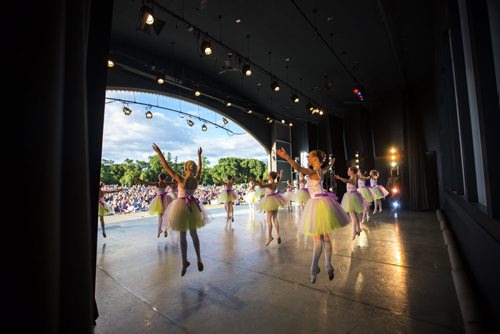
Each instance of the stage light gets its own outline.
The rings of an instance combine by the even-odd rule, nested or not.
[[[252,114],[253,112],[253,110],[252,109],[248,109],[247,112],[248,114]]]
[[[222,121],[224,125],[227,125],[228,124],[228,120],[226,118],[222,118]]]
[[[396,156],[394,155],[392,155],[391,158],[391,160],[396,160]]]
[[[145,5],[143,5],[140,10],[141,25],[141,29],[143,29],[146,24],[149,25],[153,25],[154,21],[155,21],[154,16],[154,12],[152,7]]]
[[[201,44],[201,50],[202,54],[206,56],[210,56],[211,55],[213,51],[211,46],[211,42],[207,39],[204,39],[202,43]]]
[[[392,154],[396,153],[396,150],[393,146],[390,150],[391,155]]]
[[[282,120],[281,123],[284,124],[286,123],[285,120]]]
[[[194,95],[197,97],[199,97],[201,94],[202,93],[198,90],[195,90]]]
[[[233,104],[229,101],[226,101],[225,103],[226,107],[231,107],[232,105]]]
[[[279,83],[277,81],[273,81],[271,84],[271,89],[272,87],[273,91],[278,92],[280,89]]]
[[[201,131],[205,131],[203,132],[207,131],[207,126],[204,124],[203,124],[201,129],[203,130]]]
[[[246,76],[248,77],[252,75],[252,73],[251,66],[248,64],[244,64],[242,68],[242,73]]]
[[[357,154],[356,152],[355,157],[358,158],[359,156],[358,152]]]
[[[161,85],[165,83],[165,80],[163,76],[159,75],[157,77],[157,83]]]
[[[398,188],[392,188],[392,192],[393,194],[397,194],[399,192]]]
[[[297,94],[293,94],[291,97],[291,99],[294,103],[298,103],[300,100],[298,95]]]
[[[114,66],[114,62],[112,60],[108,60],[107,64],[108,68],[113,68]]]
[[[152,119],[153,117],[153,115],[151,111],[147,111],[145,115],[147,119]]]
[[[191,127],[195,124],[194,123],[191,119],[188,119],[187,122],[188,126]]]
[[[290,122],[289,125],[291,128],[293,125],[293,123]]]
[[[123,113],[127,116],[131,115],[132,111],[131,109],[126,106],[123,106]]]
[[[391,167],[396,167],[397,165],[397,163],[395,162],[391,162]]]
[[[393,205],[394,208],[399,208],[399,202],[398,201],[394,201],[392,205]]]

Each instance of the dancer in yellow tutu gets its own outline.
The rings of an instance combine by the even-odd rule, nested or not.
[[[113,190],[105,190],[102,188],[106,185],[102,182],[100,182],[99,196],[98,213],[99,219],[101,224],[102,232],[103,237],[106,238],[104,218],[104,216],[108,215],[110,210],[106,203],[104,196],[107,194],[112,193],[118,192],[122,190],[122,188],[120,188]]]
[[[345,226],[349,224],[349,219],[338,203],[334,198],[324,191],[322,183],[324,174],[321,168],[321,164],[326,157],[325,153],[319,150],[314,150],[308,153],[308,164],[312,166],[312,169],[302,167],[294,160],[293,161],[283,148],[277,150],[277,154],[288,162],[293,168],[307,177],[307,185],[311,198],[306,204],[301,216],[298,230],[302,233],[313,237],[314,243],[313,256],[310,271],[310,277],[311,283],[315,283],[317,275],[320,271],[318,264],[321,253],[324,245],[325,265],[329,279],[332,280],[334,276],[334,269],[331,263],[332,247],[328,233],[338,228]]]
[[[280,192],[284,195],[283,196],[287,201],[286,210],[287,212],[291,212],[293,208],[292,207],[292,201],[294,201],[294,196],[295,192],[294,191],[295,187],[293,185],[291,180],[287,180],[287,184],[286,187]]]
[[[158,182],[146,182],[137,177],[136,179],[137,182],[148,186],[154,186],[155,188],[156,196],[152,200],[149,206],[149,213],[152,215],[158,215],[158,226],[157,237],[159,238],[164,229],[164,236],[167,237],[168,235],[168,226],[163,226],[164,221],[163,216],[166,209],[173,199],[167,192],[167,187],[170,187],[177,182],[170,182],[166,181],[167,174],[163,172],[158,175]]]
[[[361,194],[364,200],[363,204],[363,215],[360,223],[364,223],[369,221],[370,220],[369,211],[371,204],[372,203],[374,199],[372,193],[368,187],[366,187],[366,180],[370,179],[370,177],[368,176],[364,176],[363,172],[359,169],[356,178],[357,176],[357,181],[358,187],[357,191]]]
[[[303,210],[304,206],[304,205],[311,197],[308,190],[306,186],[307,184],[306,176],[304,173],[300,173],[300,176],[298,182],[298,188],[300,189],[296,190],[296,191],[294,195],[293,200],[300,205],[301,210]]]
[[[226,216],[226,222],[234,222],[234,204],[238,198],[238,193],[232,189],[233,184],[237,183],[243,178],[241,177],[233,181],[232,175],[226,175],[226,181],[221,181],[214,177],[212,177],[216,183],[224,186],[224,189],[220,193],[218,197],[218,201],[225,204]]]
[[[246,194],[244,197],[245,203],[246,201],[249,205],[250,213],[251,217],[254,213],[254,206],[256,202],[260,199],[260,195],[257,195],[255,189],[255,181],[253,177],[250,177]]]
[[[187,269],[190,264],[187,260],[187,247],[186,232],[189,231],[191,236],[197,257],[198,269],[201,272],[204,268],[200,253],[200,242],[196,229],[205,226],[208,222],[208,217],[202,205],[197,198],[193,196],[198,186],[199,181],[201,177],[202,161],[202,148],[198,148],[198,167],[192,159],[185,162],[184,167],[184,175],[181,176],[171,169],[159,147],[153,143],[153,149],[158,155],[163,166],[166,171],[178,184],[178,198],[172,201],[165,213],[168,218],[168,222],[171,229],[180,232],[180,237],[182,264],[181,276],[185,275]]]
[[[376,170],[371,170],[370,173],[370,190],[372,194],[375,199],[374,204],[374,209],[373,214],[377,213],[377,207],[378,209],[378,213],[382,213],[382,206],[381,199],[385,198],[389,193],[386,188],[381,185],[378,185],[379,172]]]
[[[364,202],[362,195],[357,191],[356,182],[356,174],[358,170],[356,166],[352,166],[348,168],[348,173],[349,179],[343,178],[338,175],[335,175],[335,178],[340,180],[345,183],[346,183],[347,191],[343,196],[341,204],[342,208],[349,214],[351,220],[352,228],[352,239],[354,240],[356,236],[359,236],[361,232],[361,229],[357,214],[363,212],[363,208]]]
[[[264,183],[262,177],[259,178],[259,186],[265,190],[265,196],[261,198],[257,205],[259,211],[266,211],[266,221],[268,229],[268,237],[265,245],[267,246],[274,239],[272,236],[272,228],[273,222],[278,236],[277,241],[279,245],[281,241],[279,226],[279,221],[277,215],[279,207],[284,207],[286,204],[286,200],[280,193],[276,192],[278,187],[278,181],[277,183],[278,175],[275,171],[271,171],[268,176],[268,183]]]

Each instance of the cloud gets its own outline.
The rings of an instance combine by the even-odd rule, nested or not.
[[[245,134],[229,136],[224,130],[217,129],[210,125],[207,132],[201,131],[200,126],[201,122],[195,119],[195,124],[192,128],[186,125],[187,117],[179,117],[179,113],[152,108],[153,118],[149,120],[145,118],[146,107],[130,103],[129,107],[133,110],[131,116],[125,116],[122,110],[122,104],[118,102],[106,104],[103,137],[103,159],[109,159],[119,163],[127,159],[147,161],[149,156],[154,155],[152,148],[152,143],[156,143],[165,154],[169,152],[180,161],[193,160],[197,158],[197,147],[203,147],[203,155],[209,159],[211,166],[215,165],[220,158],[228,157],[253,158],[267,162],[268,155],[265,150],[256,139],[235,124],[231,124],[231,129],[236,132]],[[116,92],[107,96],[131,100],[130,93]],[[214,113],[200,108],[200,116],[208,119],[207,112],[212,117],[217,117]],[[156,100],[153,95],[149,94],[155,101],[146,103],[156,104]],[[178,103],[176,99],[171,99],[170,103]]]

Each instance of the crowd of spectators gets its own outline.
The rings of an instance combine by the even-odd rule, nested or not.
[[[151,200],[156,196],[155,187],[142,185],[123,186],[115,185],[108,185],[103,189],[112,190],[121,187],[123,190],[119,192],[107,194],[105,195],[105,199],[110,210],[110,214],[132,213],[133,212],[147,211]],[[204,186],[200,185],[195,192],[195,196],[199,199],[202,204],[207,205],[216,204],[218,203],[217,198],[223,187],[219,186],[211,185]],[[237,186],[235,189],[239,196],[235,204],[238,205],[243,201],[243,197],[245,193],[245,186]]]

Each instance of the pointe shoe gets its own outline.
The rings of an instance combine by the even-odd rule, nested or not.
[[[106,233],[104,232],[102,233],[104,238],[106,238]]]
[[[231,216],[231,221],[234,222],[234,218],[232,217]]]
[[[167,238],[168,236],[168,232],[166,229],[164,232],[164,237]]]
[[[375,209],[372,214],[375,215],[377,212]]]
[[[162,233],[162,230],[158,230],[157,238],[158,237],[159,238]]]
[[[202,270],[203,272],[204,266],[202,262],[198,262],[197,265],[198,265],[198,269],[201,273]]]
[[[329,270],[328,268],[328,276],[330,281],[332,281],[334,277],[334,270],[332,266]]]
[[[320,270],[318,269],[319,270],[315,273],[311,273],[311,275],[310,280],[313,285],[316,281],[317,275],[319,274]]]
[[[281,244],[281,237],[278,237],[277,240],[278,244]]]
[[[185,275],[186,271],[190,264],[189,260],[185,266],[183,266],[181,273],[181,277]]]
[[[265,245],[265,246],[269,246],[267,245],[271,244],[269,243],[275,239],[272,237],[269,239],[268,239]]]
[[[381,209],[377,212],[382,213],[383,210]]]

